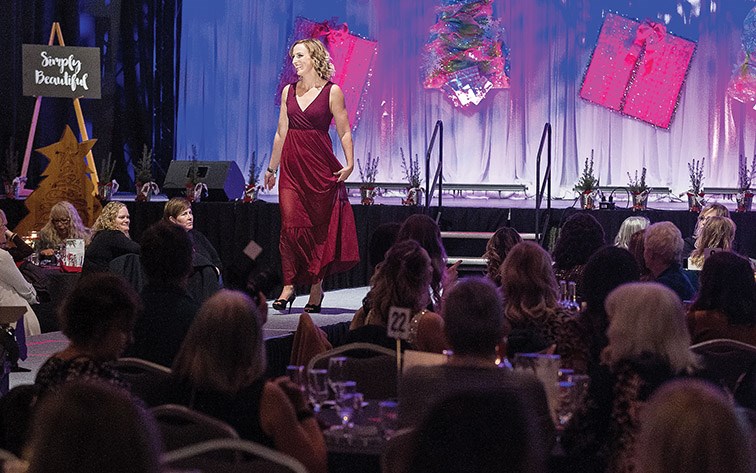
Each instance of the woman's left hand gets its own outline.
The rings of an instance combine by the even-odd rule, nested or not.
[[[352,167],[348,166],[346,166],[333,174],[338,177],[337,182],[344,182],[351,174],[353,170],[353,165]]]

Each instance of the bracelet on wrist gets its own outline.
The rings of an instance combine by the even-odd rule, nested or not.
[[[277,170],[274,170],[269,167],[267,168],[267,172],[268,172],[274,175],[278,174],[277,173]]]
[[[314,417],[314,412],[310,409],[303,409],[305,410],[298,411],[296,415],[297,421],[301,422],[310,418]]]

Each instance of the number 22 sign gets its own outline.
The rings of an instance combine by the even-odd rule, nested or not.
[[[387,328],[387,333],[388,337],[406,340],[410,337],[409,325],[411,318],[411,310],[408,308],[404,308],[392,306],[389,310],[389,314]]]

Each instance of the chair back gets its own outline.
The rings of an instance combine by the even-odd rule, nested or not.
[[[141,263],[139,254],[128,253],[117,257],[110,261],[109,265],[109,271],[123,276],[132,286],[137,292],[140,292],[146,283],[146,278]]]
[[[254,442],[237,439],[216,439],[195,444],[179,449],[165,453],[161,458],[163,466],[170,468],[178,468],[219,473],[239,473],[246,472],[275,473],[307,473],[306,468],[297,460],[287,455]],[[233,453],[233,455],[217,455],[222,452]]]
[[[728,339],[713,339],[690,346],[691,350],[702,358],[704,368],[699,372],[700,376],[726,388],[730,393],[734,393],[739,383],[746,373],[756,365],[756,347],[739,341]]]
[[[239,437],[235,429],[226,423],[222,421],[181,405],[167,404],[150,409],[158,425],[163,441],[164,451],[171,451],[206,441],[218,439],[238,439]]]
[[[131,385],[131,392],[138,397],[143,400],[148,407],[153,407],[167,403],[171,382],[171,370],[168,368],[149,361],[137,358],[127,358],[119,358],[112,366],[118,372],[121,377]]]
[[[397,360],[395,351],[377,345],[366,343],[351,343],[333,349],[315,356],[309,362],[308,369],[317,368],[328,369],[328,359],[335,356],[344,356],[348,357],[345,369],[347,378],[356,382],[358,390],[368,399],[384,399],[397,397]]]

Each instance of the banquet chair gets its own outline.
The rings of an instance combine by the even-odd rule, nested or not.
[[[382,346],[366,343],[351,343],[330,350],[313,357],[307,366],[308,370],[315,368],[327,369],[330,357],[343,356],[347,357],[345,372],[347,379],[357,382],[357,390],[362,393],[366,399],[385,399],[397,397],[397,360],[395,352]]]
[[[699,372],[700,376],[724,387],[731,393],[735,392],[738,384],[748,371],[756,365],[756,346],[730,339],[715,339],[702,342],[691,346],[690,349],[701,357],[703,362],[703,369]]]
[[[124,254],[113,259],[109,264],[109,271],[123,276],[132,286],[139,293],[147,282],[141,265],[140,256],[137,254]]]
[[[171,370],[168,368],[149,361],[137,358],[130,358],[126,357],[116,360],[113,364],[113,368],[118,372],[121,377],[131,385],[131,392],[138,397],[143,400],[148,407],[153,407],[164,404],[167,402],[171,381]]]
[[[164,467],[186,469],[220,473],[236,473],[249,472],[272,473],[307,473],[306,468],[297,460],[287,455],[254,442],[237,439],[215,439],[191,445],[163,454],[161,461]],[[218,452],[232,452],[233,455],[218,456]]]
[[[164,450],[169,451],[179,449],[202,442],[219,439],[240,439],[235,429],[226,423],[220,420],[183,406],[172,404],[166,404],[149,409],[157,423],[163,442]]]

